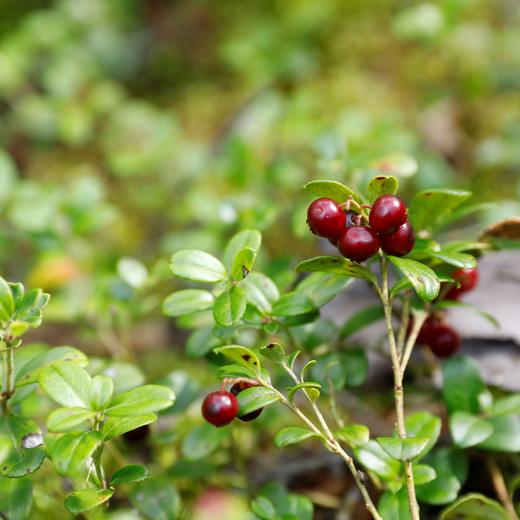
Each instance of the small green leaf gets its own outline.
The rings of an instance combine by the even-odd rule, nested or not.
[[[77,433],[67,433],[63,435],[52,444],[50,451],[50,455],[57,473],[64,476],[73,476],[78,475],[86,471],[90,457],[98,446],[100,441],[100,436],[98,432],[81,432]]]
[[[109,484],[114,485],[127,484],[133,482],[137,482],[142,481],[149,478],[149,473],[147,469],[144,465],[138,464],[130,464],[119,469],[113,474]]]
[[[261,245],[262,237],[259,231],[252,229],[246,229],[239,232],[231,238],[224,252],[224,263],[226,267],[232,271],[232,266],[236,263],[236,259],[240,252],[245,248],[249,248],[256,254]]]
[[[474,256],[465,253],[445,251],[442,251],[437,253],[432,253],[431,256],[447,264],[460,268],[468,269],[476,267],[477,262]]]
[[[229,346],[219,347],[214,349],[215,353],[223,355],[239,364],[244,366],[256,373],[258,373],[261,367],[258,357],[251,349],[238,345],[227,345]]]
[[[495,451],[510,453],[516,453],[520,451],[520,417],[516,414],[510,414],[501,416],[488,418],[487,420],[493,429],[493,433],[486,439],[477,446],[480,448]]]
[[[106,411],[109,416],[124,416],[143,415],[161,410],[172,406],[175,401],[175,396],[171,389],[165,386],[159,385],[145,385],[133,389],[115,396]]]
[[[500,416],[512,414],[520,414],[520,393],[516,393],[496,400],[490,408],[489,413],[493,416]]]
[[[279,363],[283,363],[286,359],[286,355],[281,345],[277,343],[271,343],[266,346],[259,349],[260,353],[266,358],[272,361]]]
[[[462,497],[443,511],[440,516],[440,520],[511,520],[509,513],[497,502],[477,493],[472,493]]]
[[[132,505],[148,520],[172,520],[180,518],[180,496],[176,489],[167,479],[158,477],[152,477],[134,485],[131,490],[129,496]]]
[[[203,459],[208,456],[217,449],[220,445],[229,435],[229,428],[224,427],[216,428],[210,424],[204,423],[192,429],[184,439],[182,445],[182,452],[185,458],[189,460],[198,460]]]
[[[251,508],[254,514],[263,520],[276,520],[277,518],[276,511],[271,501],[267,497],[259,496],[251,502]]]
[[[294,368],[294,365],[297,358],[301,353],[301,351],[295,351],[290,354],[289,355],[287,359],[287,364],[291,370]]]
[[[384,520],[411,520],[406,489],[402,488],[397,493],[393,493],[387,490],[381,497],[378,504],[378,512]]]
[[[465,412],[455,412],[450,418],[450,430],[456,445],[462,448],[467,448],[479,444],[488,438],[493,432],[493,426],[486,420],[472,415]]]
[[[92,379],[92,383],[90,391],[90,405],[92,409],[98,411],[103,410],[112,398],[114,386],[113,380],[105,375],[97,375]]]
[[[300,315],[314,311],[315,307],[311,299],[304,294],[295,291],[284,294],[273,306],[272,311],[275,316],[295,316]]]
[[[397,193],[398,187],[398,181],[396,177],[390,176],[381,175],[373,178],[369,183],[368,187],[368,191],[369,199],[370,203],[374,202],[378,197],[384,194],[393,194]]]
[[[206,327],[202,327],[194,331],[189,337],[186,343],[186,354],[192,358],[199,358],[205,355],[220,344],[220,342],[213,334],[213,326],[208,326]]]
[[[52,432],[66,432],[74,429],[86,421],[94,417],[95,412],[81,408],[74,407],[72,408],[67,408],[63,407],[55,410],[48,416],[46,424],[49,431]]]
[[[250,273],[254,265],[257,256],[256,250],[250,247],[245,247],[238,252],[235,257],[232,265],[231,272],[231,278],[236,281],[240,281],[246,278]]]
[[[72,514],[76,515],[94,508],[108,501],[114,493],[114,489],[86,489],[74,492],[67,496],[65,500],[65,506]]]
[[[281,398],[272,390],[263,386],[254,386],[240,392],[237,397],[239,405],[239,410],[238,415],[241,416],[265,407],[279,400]]]
[[[408,436],[416,438],[427,438],[428,442],[424,449],[421,451],[420,458],[424,457],[434,446],[440,434],[441,428],[441,419],[427,412],[417,412],[406,417],[405,422],[406,430]]]
[[[19,336],[29,328],[34,328],[40,326],[42,319],[42,313],[43,309],[47,304],[50,298],[49,294],[43,293],[41,289],[30,289],[19,302],[17,299],[13,323],[15,320],[18,324],[19,331],[17,332],[11,328],[11,332],[14,337]]]
[[[353,282],[353,278],[347,275],[342,275],[333,273],[315,272],[306,277],[296,288],[295,292],[305,294],[312,303],[315,309],[321,307],[330,301],[340,292]]]
[[[366,327],[384,318],[384,308],[378,304],[366,307],[356,313],[349,318],[347,320],[342,327],[340,333],[340,337],[343,339],[349,337],[365,327]]]
[[[393,458],[400,461],[410,461],[419,456],[428,443],[428,439],[422,438],[411,438],[409,437],[404,439],[393,437],[379,437],[375,439],[379,445]]]
[[[140,415],[134,415],[123,417],[118,416],[116,417],[108,417],[102,426],[101,433],[103,440],[108,440],[151,423],[157,419],[156,415],[152,413]]]
[[[288,399],[292,402],[297,391],[302,390],[307,393],[307,394],[312,401],[314,401],[319,398],[321,388],[321,384],[316,382],[306,381],[308,382],[303,382],[295,385],[288,389]]]
[[[252,272],[241,284],[245,292],[247,301],[261,312],[264,313],[270,312],[272,308],[272,304],[277,301],[280,297],[278,289],[272,280],[264,274],[257,272]]]
[[[369,441],[369,429],[365,425],[357,424],[351,424],[342,428],[336,432],[336,436],[340,439],[348,443],[351,447],[356,448],[361,446],[365,444]]]
[[[14,299],[9,284],[0,276],[0,322],[6,324],[9,322],[14,311]]]
[[[0,477],[0,510],[3,514],[5,519],[12,520],[26,520],[31,518],[30,513],[32,505],[33,486],[30,477],[14,478],[6,478]]]
[[[349,187],[342,184],[336,181],[330,180],[315,180],[307,183],[303,186],[304,190],[320,197],[329,198],[339,203],[346,202],[350,197],[358,203],[363,203],[362,198]]]
[[[275,446],[279,448],[283,448],[289,445],[297,444],[309,438],[319,437],[316,433],[308,429],[299,427],[288,427],[279,431],[276,435],[274,441]]]
[[[434,480],[437,476],[435,470],[431,466],[424,464],[413,464],[412,469],[414,480],[415,485],[418,486],[428,483]]]
[[[414,260],[392,256],[388,256],[388,258],[394,265],[410,282],[420,298],[427,301],[431,301],[437,297],[440,289],[440,283],[434,271],[427,266]]]
[[[75,363],[59,361],[45,368],[39,372],[38,377],[39,384],[48,396],[63,406],[89,408],[90,406],[90,392],[92,380],[87,372]]]
[[[231,288],[231,289],[220,294],[215,301],[213,308],[213,316],[217,324],[225,326],[231,326],[237,324],[245,313],[247,301],[243,290],[240,286],[236,285]]]
[[[393,458],[376,442],[372,440],[370,440],[362,446],[353,450],[356,458],[367,470],[371,471],[387,482],[401,482],[401,470],[402,464]]]
[[[170,268],[175,275],[181,278],[199,282],[205,282],[212,283],[222,281],[227,279],[227,273],[223,264],[213,256],[205,252],[197,250],[184,250],[173,254],[170,263]]]
[[[208,309],[212,307],[214,303],[214,295],[208,291],[197,289],[185,289],[187,290],[178,291],[171,294],[164,300],[162,307],[162,312],[168,316],[175,317],[190,314]]]
[[[359,264],[338,256],[318,256],[299,263],[296,267],[296,272],[324,272],[345,275],[366,280],[373,283],[377,283],[377,278],[369,269]]]

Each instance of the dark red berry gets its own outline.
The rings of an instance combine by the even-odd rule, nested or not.
[[[202,404],[202,414],[206,421],[218,427],[228,424],[237,416],[238,410],[238,402],[236,398],[232,393],[225,391],[216,391],[207,395]]]
[[[461,284],[458,287],[454,285],[448,292],[445,297],[447,299],[456,299],[462,294],[466,292],[470,291],[475,288],[478,283],[479,279],[479,272],[477,268],[463,269],[462,268],[455,271],[452,275],[452,277]]]
[[[245,389],[250,388],[254,386],[259,386],[252,383],[244,381],[241,381],[236,383],[231,387],[230,392],[236,396]],[[263,408],[259,409],[244,415],[237,415],[238,419],[245,422],[251,421],[257,418],[262,412]]]
[[[346,229],[339,238],[337,244],[339,250],[343,256],[353,261],[361,262],[375,255],[379,249],[380,245],[377,234],[370,228],[365,226],[353,226]]]
[[[438,357],[442,358],[451,356],[459,349],[461,341],[458,333],[450,326],[446,324],[439,324],[434,330],[431,337],[428,342],[428,344],[432,352]]]
[[[415,236],[413,228],[409,222],[405,222],[393,233],[384,235],[380,235],[381,247],[385,253],[395,256],[401,257],[409,253],[413,248],[415,244]]]
[[[432,315],[427,318],[423,324],[418,334],[416,341],[417,344],[429,344],[430,340],[434,337],[435,331],[438,326],[442,324],[441,320],[436,316]],[[409,334],[413,325],[413,318],[411,318],[409,323],[408,330],[408,334]]]
[[[345,214],[336,202],[327,198],[320,198],[311,203],[307,212],[307,222],[310,228],[313,233],[326,238],[333,238],[338,237],[345,227]]]
[[[377,198],[372,207],[369,217],[369,221],[372,228],[378,233],[382,234],[393,233],[402,225],[407,221],[407,209],[405,203],[398,197],[386,194]]]

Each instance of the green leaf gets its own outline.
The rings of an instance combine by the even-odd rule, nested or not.
[[[94,417],[95,412],[81,408],[67,408],[63,407],[55,410],[48,416],[46,424],[49,431],[52,432],[66,432],[74,429],[86,421]]]
[[[227,345],[229,346],[219,347],[214,349],[215,353],[223,355],[235,362],[244,366],[256,373],[260,372],[261,366],[258,357],[251,349],[238,345]]]
[[[281,398],[272,390],[263,386],[254,386],[240,392],[237,396],[239,407],[238,417],[257,410],[278,401]]]
[[[14,299],[9,284],[0,276],[0,323],[7,324],[11,318],[14,311]]]
[[[273,306],[272,311],[275,316],[295,316],[300,315],[314,311],[315,307],[311,299],[303,293],[293,291],[295,292],[289,292],[281,296],[281,297]]]
[[[314,401],[319,398],[321,388],[321,384],[314,382],[308,381],[306,382],[299,383],[295,385],[288,389],[288,399],[292,402],[297,391],[302,390],[306,392],[312,401]]]
[[[42,313],[43,309],[47,304],[50,298],[49,294],[43,293],[41,289],[32,289],[26,293],[20,301],[17,300],[13,323],[16,322],[17,324],[18,331],[14,330],[16,328],[12,323],[10,326],[11,334],[16,337],[24,333],[29,328],[33,328],[39,326],[42,320]]]
[[[393,458],[400,461],[410,461],[418,457],[421,453],[423,449],[428,445],[428,438],[411,438],[409,437],[404,439],[393,437],[379,437],[375,439],[379,445]]]
[[[369,441],[369,429],[365,425],[357,424],[349,424],[336,432],[335,435],[340,439],[348,443],[352,448],[356,448],[361,446],[365,444]]]
[[[92,380],[86,371],[75,363],[59,361],[41,370],[38,375],[38,380],[40,385],[44,391],[49,397],[63,406],[89,408],[90,406],[90,392]]]
[[[427,412],[417,412],[406,417],[405,422],[406,430],[408,436],[418,438],[424,438],[428,439],[427,445],[422,450],[419,458],[424,457],[434,446],[440,434],[441,428],[441,419]]]
[[[427,266],[414,260],[392,256],[388,256],[388,258],[394,265],[410,282],[420,298],[427,301],[431,301],[437,297],[440,289],[440,283],[434,271]]]
[[[114,489],[83,489],[85,490],[76,491],[67,496],[65,500],[65,506],[72,514],[76,515],[94,508],[108,501],[114,493]]]
[[[212,283],[222,281],[227,279],[227,273],[223,264],[213,256],[205,252],[197,250],[184,250],[173,254],[170,261],[170,268],[175,275],[181,278],[199,282],[205,282]]]
[[[192,358],[198,358],[205,355],[220,344],[220,342],[213,334],[213,329],[212,325],[207,327],[203,327],[196,330],[190,335],[186,343],[186,354]]]
[[[275,437],[274,442],[275,446],[279,448],[283,448],[289,445],[297,444],[309,438],[319,437],[316,433],[306,428],[296,427],[286,427],[278,432]]]
[[[87,470],[89,460],[93,453],[100,443],[100,436],[98,432],[81,432],[79,433],[67,433],[63,435],[51,446],[50,455],[57,473],[64,476],[73,476],[81,474]]]
[[[45,456],[45,451],[42,445],[43,443],[42,435],[38,426],[34,421],[12,415],[0,416],[0,440],[4,440],[7,448],[3,454],[0,464],[0,473],[4,476],[13,478],[23,476],[31,473],[37,470],[42,463]]]
[[[476,267],[477,262],[474,256],[465,253],[445,251],[442,251],[437,253],[432,253],[431,256],[447,264],[460,268],[468,269]]]
[[[108,417],[102,426],[101,433],[103,440],[107,440],[122,435],[127,432],[131,431],[155,421],[157,418],[155,414],[149,413],[150,414],[139,415],[135,415],[124,417],[116,416],[118,417]]]
[[[516,393],[496,400],[492,405],[489,411],[490,414],[495,417],[500,416],[512,414],[520,414],[520,393]]]
[[[92,379],[92,383],[90,391],[90,405],[92,409],[97,411],[104,410],[106,406],[112,398],[114,386],[112,379],[104,375],[97,375]]]
[[[373,283],[377,283],[377,278],[369,269],[359,264],[338,256],[318,256],[299,263],[296,267],[296,272],[326,272],[336,274],[345,275],[366,280]]]
[[[286,357],[285,351],[281,345],[277,343],[271,343],[266,346],[259,349],[260,352],[265,358],[278,363],[282,363],[285,361]]]
[[[245,247],[238,252],[235,257],[232,265],[231,272],[231,278],[236,281],[240,281],[246,278],[250,273],[254,265],[256,258],[257,253],[256,250],[250,247]]]
[[[493,428],[493,432],[489,437],[479,444],[479,448],[495,451],[515,453],[520,451],[520,418],[517,414],[507,415],[489,418],[487,420]]]
[[[453,504],[447,508],[441,513],[440,520],[512,520],[507,511],[497,502],[477,493],[472,493],[462,497]]]
[[[411,520],[408,502],[408,498],[405,487],[403,488],[396,493],[393,493],[387,490],[381,497],[378,504],[378,512],[384,520]]]
[[[215,301],[213,308],[213,316],[217,324],[225,326],[231,326],[237,324],[245,313],[247,301],[243,290],[240,286],[236,285],[231,288],[231,289],[220,294]]]
[[[390,176],[381,175],[375,177],[369,182],[368,187],[369,202],[372,203],[380,196],[384,194],[393,194],[397,193],[398,187],[398,181],[396,177]]]
[[[338,357],[345,381],[345,386],[352,388],[359,387],[365,382],[368,371],[368,358],[365,350],[361,348],[350,348],[341,352],[340,352]]]
[[[259,496],[251,502],[251,509],[255,515],[263,520],[277,520],[276,511],[271,501],[267,498],[263,496]]]
[[[457,411],[464,411],[474,415],[480,411],[480,396],[488,391],[486,386],[480,375],[477,364],[470,358],[465,356],[455,356],[442,362],[443,384],[443,397],[450,413]]]
[[[31,384],[36,383],[40,372],[47,367],[58,361],[74,363],[82,367],[88,364],[87,356],[82,352],[75,348],[67,346],[55,347],[47,351],[35,356],[22,366],[16,375],[15,379],[16,387],[20,387]]]
[[[363,203],[362,198],[349,187],[342,184],[336,181],[330,180],[315,180],[307,183],[303,186],[303,189],[308,192],[316,195],[322,198],[329,198],[339,203],[346,202],[350,197],[358,203]]]
[[[280,295],[278,289],[272,280],[264,274],[257,272],[252,272],[241,284],[245,292],[247,301],[261,312],[264,313],[270,312],[272,308],[272,304],[280,298]]]
[[[424,464],[413,464],[412,469],[414,480],[415,485],[418,486],[428,483],[432,481],[436,478],[436,474],[435,470],[431,466]]]
[[[139,482],[149,478],[149,473],[147,469],[144,465],[138,464],[130,464],[119,469],[113,474],[109,484],[114,485],[127,484],[133,482]]]
[[[315,309],[321,307],[330,301],[340,292],[350,284],[353,280],[350,276],[331,273],[317,272],[306,277],[303,281],[299,283],[295,291],[299,293],[305,294],[312,303]]]
[[[231,238],[224,252],[224,263],[226,267],[232,271],[232,266],[236,263],[236,259],[240,252],[245,248],[249,248],[255,253],[258,251],[261,245],[262,237],[259,231],[252,229],[246,229],[239,232]]]
[[[229,435],[229,428],[224,427],[216,428],[208,423],[204,423],[192,429],[184,439],[182,446],[182,452],[185,458],[189,460],[196,460],[203,459],[208,456],[217,449],[220,445]]]
[[[394,481],[401,482],[401,463],[393,458],[376,442],[370,439],[366,444],[354,450],[356,458],[367,470],[371,471],[386,481],[390,482]]]
[[[208,309],[212,307],[214,303],[214,295],[208,291],[197,289],[188,289],[176,292],[169,295],[164,301],[162,307],[163,314],[174,317],[190,314]]]
[[[459,190],[439,189],[430,189],[416,193],[410,206],[409,217],[413,225],[417,232],[423,230],[432,231],[438,229],[449,218],[452,211],[471,196],[471,192]]]
[[[384,308],[378,304],[366,307],[356,313],[346,320],[341,329],[340,336],[343,339],[351,336],[360,330],[384,318]]]
[[[180,496],[176,489],[167,479],[158,477],[152,477],[141,482],[135,485],[130,492],[129,497],[132,504],[147,520],[173,520],[179,518],[180,512]]]
[[[18,478],[8,478],[0,477],[0,510],[3,514],[5,519],[12,520],[25,520],[29,518],[32,505],[33,486],[30,478],[26,477]]]
[[[111,402],[106,412],[109,416],[129,416],[142,415],[158,411],[172,406],[175,401],[175,396],[171,389],[165,386],[159,385],[145,385],[133,389],[115,396]]]
[[[295,351],[288,355],[287,362],[287,364],[291,370],[294,368],[294,365],[297,358],[301,353],[301,351]]]
[[[464,412],[455,412],[450,418],[450,430],[453,438],[456,445],[462,448],[467,448],[479,444],[488,438],[493,432],[493,426],[486,420]]]

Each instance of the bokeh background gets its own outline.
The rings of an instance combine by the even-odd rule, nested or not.
[[[482,206],[465,224],[464,233],[520,212],[520,5],[516,0],[441,0],[426,3],[401,0],[264,0],[253,2],[230,0],[4,0],[0,4],[0,256],[2,276],[48,290],[53,295],[38,340],[80,346],[95,355],[138,359],[141,372],[132,377],[151,380],[175,369],[181,379],[198,368],[183,355],[186,334],[160,314],[161,300],[177,286],[168,269],[168,258],[176,249],[197,248],[220,254],[226,240],[241,228],[254,227],[264,232],[263,266],[271,275],[318,250],[320,246],[306,230],[304,217],[308,200],[299,187],[308,180],[326,176],[363,188],[366,180],[380,172],[398,176],[404,198],[417,189],[446,186],[471,189]]]

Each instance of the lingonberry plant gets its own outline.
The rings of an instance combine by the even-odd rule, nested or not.
[[[6,510],[7,518],[20,518],[25,518],[28,513],[31,496],[31,481],[24,478],[38,470],[46,457],[50,459],[57,474],[71,479],[75,489],[65,499],[65,506],[72,514],[79,514],[108,501],[120,485],[141,481],[149,477],[146,467],[140,464],[125,465],[108,475],[103,463],[103,452],[113,439],[156,420],[155,412],[171,406],[175,397],[169,388],[158,385],[145,385],[115,393],[113,379],[101,373],[92,377],[87,370],[88,359],[80,350],[66,346],[44,349],[40,348],[25,350],[21,338],[29,329],[40,326],[43,310],[50,297],[37,288],[26,292],[21,284],[8,283],[0,277],[0,346],[3,360],[0,427],[0,475],[13,479],[9,488],[10,504]],[[60,406],[49,414],[46,421],[47,434],[31,417],[23,415],[26,404],[39,389]]]
[[[318,439],[326,449],[344,460],[372,517],[376,519],[420,519],[420,505],[449,505],[440,516],[445,520],[476,517],[482,511],[503,519],[517,516],[494,456],[493,451],[517,451],[520,447],[516,432],[520,432],[518,395],[494,398],[469,357],[453,356],[460,344],[458,333],[444,321],[449,308],[467,304],[456,299],[463,292],[474,288],[478,277],[477,258],[491,247],[485,240],[441,243],[434,239],[438,231],[458,218],[457,209],[472,195],[466,191],[434,189],[416,193],[408,207],[397,195],[397,180],[391,176],[374,177],[364,195],[336,181],[312,181],[303,188],[319,198],[310,204],[306,219],[312,232],[336,244],[341,256],[320,256],[300,262],[295,271],[312,274],[289,283],[283,294],[270,276],[253,270],[261,242],[259,231],[245,230],[232,237],[223,254],[223,261],[200,250],[185,250],[174,253],[169,267],[178,278],[212,285],[211,290],[190,287],[173,293],[164,300],[163,311],[171,317],[192,317],[192,324],[206,323],[189,337],[186,350],[192,356],[211,355],[217,366],[222,389],[209,394],[202,405],[203,417],[218,428],[238,418],[253,421],[263,409],[278,402],[291,411],[301,424],[283,428],[275,435],[274,444],[281,448],[310,439]],[[387,357],[392,370],[395,429],[392,435],[372,438],[366,425],[350,423],[341,413],[336,391],[361,384],[367,361],[365,352],[356,348],[339,348],[353,332],[382,318],[385,324]],[[404,380],[416,345],[426,345],[442,361],[442,396],[447,409],[453,446],[436,446],[441,430],[441,419],[426,410],[406,414]],[[337,341],[320,319],[320,309],[357,278],[369,284],[381,304],[361,311],[344,322]],[[467,477],[467,460],[463,450],[470,447],[489,452],[485,456],[502,505],[479,494],[456,498]],[[277,518],[275,505],[268,496],[261,495],[251,503],[254,513],[261,519]],[[434,374],[438,362],[421,347],[413,357],[426,359]],[[377,506],[373,487],[380,491]]]

